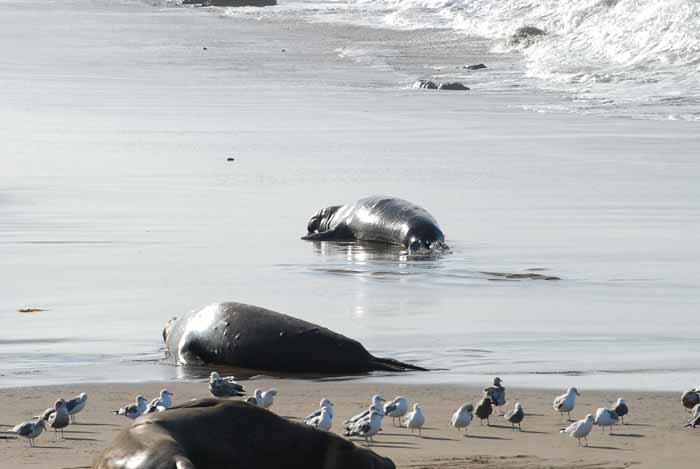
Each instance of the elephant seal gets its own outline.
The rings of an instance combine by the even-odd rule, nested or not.
[[[320,326],[286,315],[251,305],[230,302],[226,303],[215,303],[170,320],[163,329],[163,337],[168,350],[180,364],[192,364],[205,363],[226,365],[254,370],[300,373],[331,374],[351,374],[375,371],[392,371],[427,370],[417,366],[371,355],[359,342]]]
[[[251,469],[266,468],[289,469],[396,469],[393,462],[334,434],[305,425],[289,421],[266,410],[240,401],[228,401],[206,398],[168,409],[167,411],[140,417],[116,436],[111,446],[100,455],[93,465],[93,469],[148,469],[161,468],[184,469]]]
[[[437,222],[428,211],[410,202],[398,198],[381,196],[371,196],[360,200],[353,204],[323,208],[310,218],[307,227],[308,234],[301,238],[305,240],[357,240],[377,242],[396,245],[416,251],[422,248],[449,249],[444,241],[445,237]]]

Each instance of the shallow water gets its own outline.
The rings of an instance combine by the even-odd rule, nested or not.
[[[6,44],[0,65],[0,137],[5,149],[0,160],[0,386],[82,381],[133,381],[201,376],[163,363],[161,329],[168,318],[212,302],[230,300],[260,305],[316,322],[362,341],[373,352],[443,370],[386,378],[425,382],[485,382],[498,373],[511,385],[675,389],[697,386],[699,372],[698,258],[700,139],[696,124],[534,113],[523,109],[551,101],[548,93],[493,90],[469,94],[427,93],[401,85],[437,59],[430,48],[415,50],[409,45],[442,33],[371,30],[351,26],[255,21],[227,18],[207,10],[156,8],[145,4],[72,1],[39,10],[35,2],[12,2],[0,5],[0,43]],[[440,222],[452,251],[439,256],[415,256],[371,245],[301,242],[308,218],[321,206],[350,202],[373,193],[397,195],[426,207]],[[338,55],[338,49],[380,46],[392,51],[387,65],[365,64]],[[532,272],[562,280],[507,279],[500,275]],[[39,33],[28,26],[41,17],[44,27]],[[35,313],[18,313],[24,306],[46,309]]]

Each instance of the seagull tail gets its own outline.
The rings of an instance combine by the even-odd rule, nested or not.
[[[388,371],[395,372],[418,371],[429,371],[428,369],[415,365],[388,358],[372,357],[374,358],[370,361],[371,371]]]

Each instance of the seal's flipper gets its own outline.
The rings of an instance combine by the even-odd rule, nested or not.
[[[399,361],[394,359],[374,357],[370,362],[372,366],[374,371],[390,371],[395,372],[418,371],[429,371],[428,369],[415,365]]]
[[[303,240],[317,241],[332,240],[353,240],[354,237],[351,231],[345,227],[337,227],[335,228],[321,232],[309,233],[301,238]]]
[[[176,469],[197,469],[195,465],[193,464],[191,460],[183,456],[175,456],[174,461],[175,459],[175,465]]]

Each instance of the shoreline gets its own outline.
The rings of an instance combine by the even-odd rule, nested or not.
[[[256,379],[243,382],[249,394],[256,388],[265,389],[274,387],[280,391],[271,410],[296,421],[316,408],[321,397],[329,397],[334,404],[333,432],[341,432],[342,420],[362,410],[373,393],[380,393],[388,400],[403,394],[411,403],[420,402],[428,420],[422,439],[402,428],[394,428],[390,419],[385,419],[373,450],[394,460],[398,467],[503,468],[550,467],[623,468],[632,464],[636,467],[695,467],[694,442],[700,441],[700,432],[683,428],[686,413],[680,404],[680,393],[581,391],[572,417],[580,418],[599,407],[609,406],[619,397],[623,396],[631,409],[625,425],[614,426],[611,436],[595,428],[589,438],[592,447],[577,447],[575,440],[558,432],[566,423],[551,407],[552,398],[564,391],[513,388],[506,386],[509,410],[517,400],[524,406],[526,414],[522,432],[514,432],[502,417],[491,418],[491,427],[473,422],[466,437],[449,428],[450,414],[463,403],[480,399],[482,388],[472,386],[371,384],[350,382]],[[75,385],[4,389],[0,390],[0,426],[3,430],[40,412],[59,396],[69,397],[85,391],[89,394],[86,408],[78,417],[78,423],[67,428],[65,441],[54,442],[52,431],[41,435],[37,441],[38,447],[29,449],[27,442],[4,434],[0,446],[6,456],[0,467],[57,468],[89,467],[95,457],[109,445],[116,432],[131,422],[126,418],[113,415],[109,412],[131,401],[138,392],[150,399],[166,386],[173,394],[174,405],[195,398],[208,397],[207,383],[203,382],[152,382],[143,384]]]

